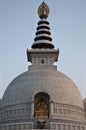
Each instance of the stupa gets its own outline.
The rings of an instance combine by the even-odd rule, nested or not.
[[[49,14],[49,8],[47,4],[43,1],[41,5],[39,6],[38,10],[38,14],[40,19],[38,23],[37,28],[36,35],[34,39],[34,43],[32,44],[31,49],[27,49],[27,56],[28,62],[32,62],[28,69],[29,70],[21,74],[12,81],[7,88],[4,94],[2,99],[0,101],[0,130],[23,130],[38,129],[42,129],[63,130],[86,130],[86,104],[86,100],[84,100],[84,104],[80,93],[77,86],[75,84],[70,78],[63,73],[57,70],[57,66],[53,64],[58,61],[59,51],[59,49],[55,49],[51,35],[49,23],[47,19]]]

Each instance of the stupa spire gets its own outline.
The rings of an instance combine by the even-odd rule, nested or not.
[[[32,48],[36,49],[37,48],[50,48],[50,49],[54,48],[54,46],[52,42],[51,34],[50,30],[49,23],[47,20],[49,13],[49,8],[47,4],[43,1],[38,8],[38,13],[40,20],[38,23],[36,34],[36,37],[34,38],[34,42],[32,46]]]
[[[47,20],[49,13],[49,8],[47,4],[43,1],[41,5],[38,8],[38,13],[40,20],[38,22],[37,27],[35,35],[36,33],[36,35],[34,39],[34,43],[33,43],[31,48],[33,49],[29,50],[27,48],[27,54],[28,62],[31,62],[32,64],[29,69],[37,69],[39,70],[40,68],[43,69],[46,67],[44,66],[56,69],[56,66],[54,66],[54,62],[57,62],[58,60],[59,53],[59,49],[55,50],[54,47],[53,42],[52,44],[52,39],[50,30],[49,23]]]

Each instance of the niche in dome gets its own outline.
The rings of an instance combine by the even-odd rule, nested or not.
[[[38,93],[35,95],[34,100],[35,101],[34,104],[35,102],[34,107],[34,117],[37,119],[48,119],[49,118],[50,108],[50,98],[48,94],[43,92],[39,92],[41,93]]]

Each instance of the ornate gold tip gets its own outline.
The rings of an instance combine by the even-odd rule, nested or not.
[[[43,1],[42,3],[38,8],[38,14],[41,19],[45,18],[46,19],[48,17],[49,13],[49,8],[47,4]]]

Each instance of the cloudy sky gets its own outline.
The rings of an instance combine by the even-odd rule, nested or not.
[[[28,48],[30,49],[34,39],[37,25],[39,18],[37,14],[37,9],[40,4],[41,4],[42,0],[0,0],[0,97],[1,99],[3,95],[5,90],[9,84],[14,78],[20,74],[25,71],[27,71],[29,63],[27,62],[26,49]],[[50,21],[50,26],[53,40],[53,44],[54,44],[56,49],[59,48],[60,50],[59,60],[57,64],[59,72],[60,71],[61,71],[70,77],[75,83],[78,87],[80,91],[83,98],[86,97],[86,0],[45,0],[48,5],[49,5],[50,9],[50,14],[48,18],[49,23]]]

